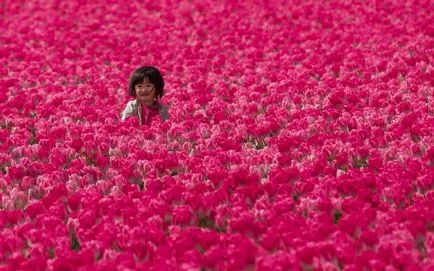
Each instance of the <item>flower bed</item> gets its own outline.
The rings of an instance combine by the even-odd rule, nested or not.
[[[130,269],[183,270],[434,270],[434,74],[434,27],[432,23],[433,6],[430,2],[386,1],[326,1],[258,1],[126,2],[82,1],[6,1],[0,8],[0,115],[0,270],[125,270]],[[155,65],[162,71],[167,84],[163,103],[170,105],[170,120],[163,123],[155,121],[151,127],[139,127],[133,118],[121,123],[118,115],[128,100],[127,91],[128,77],[135,68],[144,64]]]

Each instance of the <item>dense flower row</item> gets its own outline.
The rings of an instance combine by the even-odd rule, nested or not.
[[[429,270],[434,268],[434,71],[433,63],[434,47],[433,4],[429,1],[195,1],[130,1],[120,4],[115,1],[28,1],[21,3],[9,1],[1,7],[0,76],[0,270],[127,270],[131,269],[186,270]],[[133,118],[120,123],[119,113],[127,101],[127,80],[132,70],[145,63],[155,65],[163,71],[168,86],[163,102],[170,105],[170,120],[162,124],[157,119],[151,127],[139,127]]]

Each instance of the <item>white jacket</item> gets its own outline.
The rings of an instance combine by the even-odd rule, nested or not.
[[[136,99],[128,102],[125,108],[122,112],[120,117],[122,121],[126,119],[126,118],[130,116],[134,116],[138,117],[139,121],[139,124],[142,125],[142,114],[138,113],[141,112],[141,103]],[[162,121],[166,121],[169,117],[168,110],[167,106],[161,105],[160,103],[156,102],[155,104],[150,107],[154,108],[158,108],[159,110],[159,114]]]

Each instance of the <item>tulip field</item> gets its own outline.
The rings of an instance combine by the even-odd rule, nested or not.
[[[434,2],[430,0],[225,0],[154,1],[76,0],[4,0],[0,5],[0,271],[7,270],[195,270],[199,271],[238,270],[346,270],[434,270]],[[160,102],[169,108],[169,120],[155,118],[150,125],[140,126],[133,116],[122,122],[119,115],[128,101],[128,85],[131,72],[143,65],[153,65],[162,72],[165,82],[165,94]]]

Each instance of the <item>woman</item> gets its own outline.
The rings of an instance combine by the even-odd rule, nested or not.
[[[150,66],[142,66],[133,72],[129,85],[129,92],[130,96],[135,97],[135,100],[129,101],[121,114],[121,119],[124,120],[129,116],[137,117],[140,125],[149,125],[154,117],[159,116],[162,121],[168,120],[168,111],[167,107],[159,103],[159,99],[164,95],[164,81],[160,72],[157,68]]]

